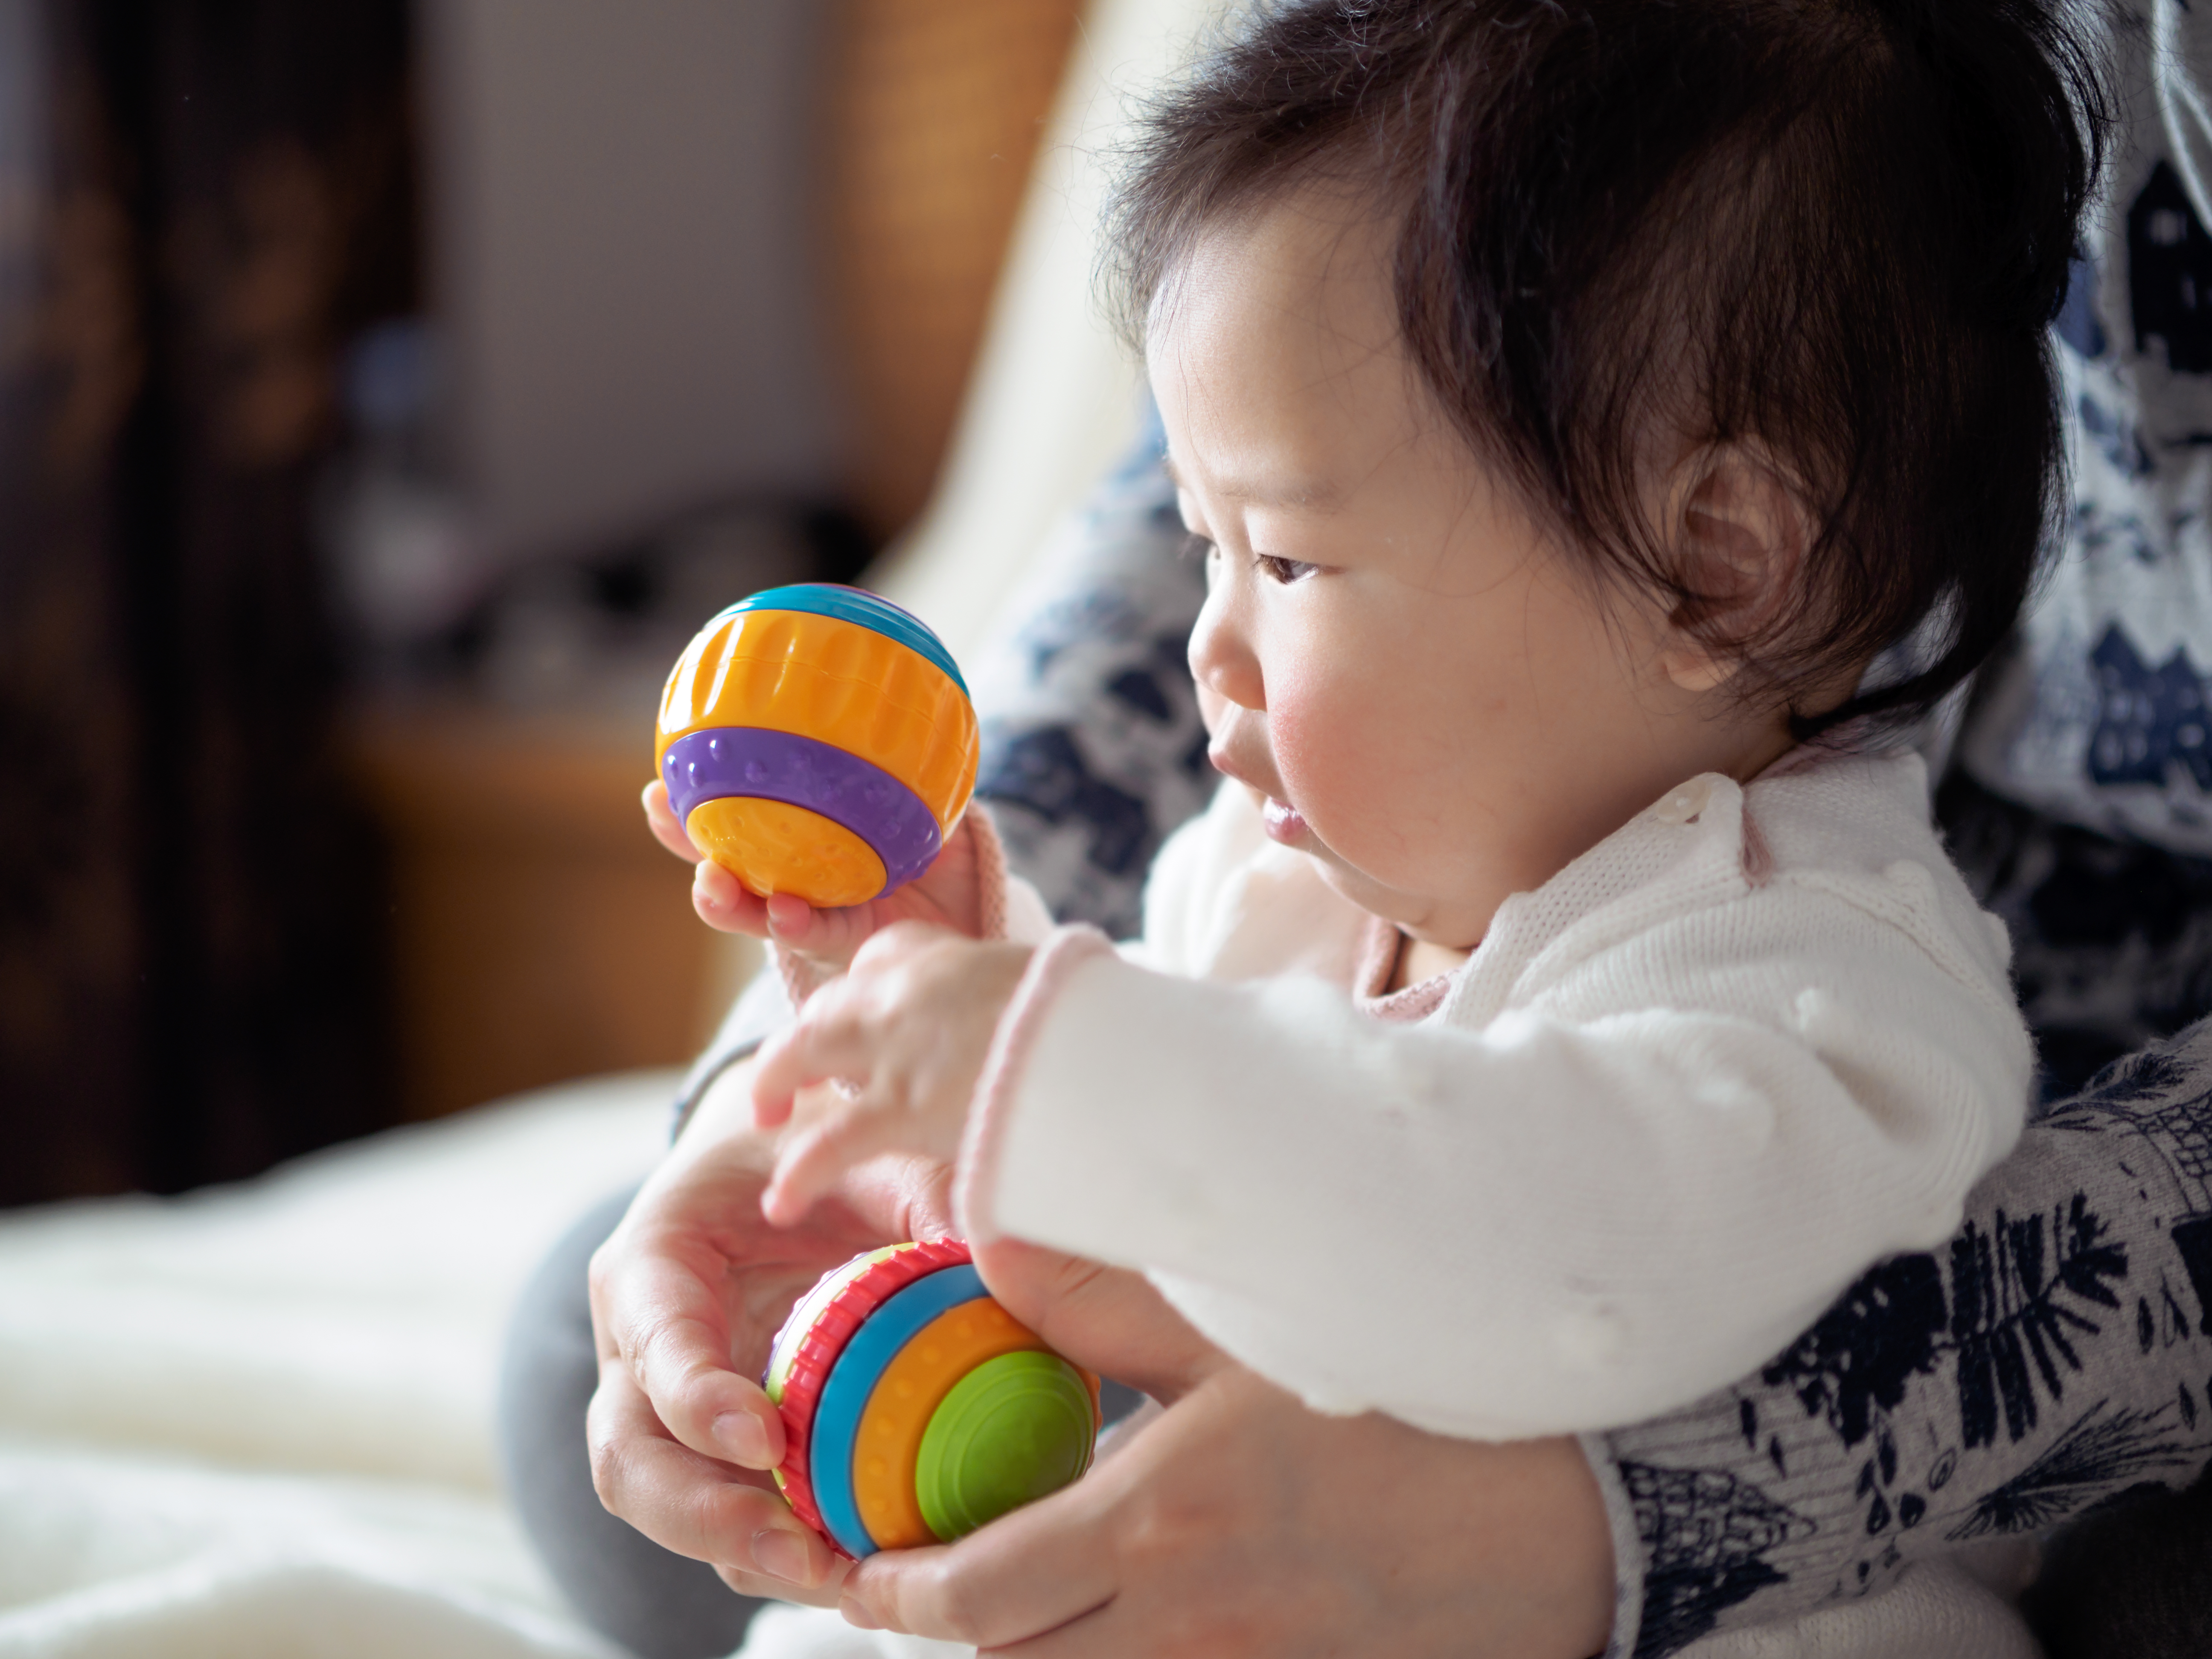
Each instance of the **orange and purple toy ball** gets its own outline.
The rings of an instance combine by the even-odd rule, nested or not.
[[[775,1340],[763,1383],[786,1428],[787,1452],[775,1479],[794,1512],[849,1557],[957,1540],[1004,1513],[1066,1486],[1089,1468],[1100,1425],[1098,1378],[1056,1354],[988,1295],[962,1242],[944,1240],[872,1250],[826,1275],[797,1306]]]
[[[933,632],[903,610],[860,590],[821,583],[767,589],[725,609],[695,637],[672,670],[660,702],[655,761],[674,812],[695,845],[760,896],[790,892],[822,908],[858,904],[894,890],[927,871],[963,814],[975,785],[979,750],[977,720],[957,665]]]

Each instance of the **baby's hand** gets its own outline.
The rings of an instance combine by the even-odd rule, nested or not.
[[[696,866],[692,896],[696,912],[712,927],[774,942],[832,970],[842,970],[872,934],[900,921],[917,921],[973,936],[981,931],[981,896],[974,843],[967,819],[957,826],[930,868],[921,877],[883,897],[860,905],[818,910],[794,895],[781,894],[763,899],[750,891],[728,870],[699,853],[671,809],[665,783],[657,779],[644,788],[643,803],[651,830],[664,846]]]
[[[970,1104],[1000,1019],[1028,967],[1030,947],[1000,942],[980,943],[938,928],[902,922],[877,933],[858,950],[847,976],[811,996],[799,1022],[762,1048],[752,1081],[757,1122],[763,1127],[779,1127],[791,1118],[794,1095],[808,1085],[830,1079],[848,1079],[848,1086],[785,1144],[761,1203],[765,1218],[779,1225],[793,1224],[849,1168],[885,1151],[908,1151],[951,1161],[958,1151]]]

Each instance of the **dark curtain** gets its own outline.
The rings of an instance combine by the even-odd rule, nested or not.
[[[169,1190],[251,1173],[284,1156],[377,1127],[391,1117],[376,842],[346,788],[336,731],[339,676],[310,535],[315,481],[334,441],[340,348],[367,321],[416,308],[415,219],[404,0],[0,0],[0,1203],[132,1188]]]

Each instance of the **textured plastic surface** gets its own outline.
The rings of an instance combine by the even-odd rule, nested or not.
[[[976,1269],[965,1264],[929,1274],[887,1297],[854,1334],[830,1369],[814,1416],[809,1455],[809,1474],[826,1533],[841,1549],[857,1559],[876,1551],[854,1503],[852,1468],[860,1417],[879,1378],[893,1358],[921,1329],[952,1307],[988,1296]]]
[[[953,1308],[919,1331],[885,1367],[860,1416],[851,1472],[855,1506],[870,1539],[881,1549],[912,1547],[939,1541],[929,1527],[915,1494],[915,1474],[920,1446],[933,1414],[957,1382],[976,1367],[1006,1352],[1045,1350],[1043,1341],[988,1297]]]
[[[915,793],[887,772],[842,750],[793,734],[757,727],[714,727],[687,734],[672,743],[662,753],[660,767],[674,814],[691,830],[693,841],[743,876],[750,865],[723,857],[724,848],[711,842],[716,814],[694,818],[695,808],[719,799],[784,804],[826,819],[851,834],[869,853],[880,886],[896,887],[925,872],[943,845],[939,827],[928,808]],[[804,892],[793,863],[804,848],[780,850],[787,890]],[[747,849],[732,848],[732,856],[743,859]]]
[[[958,1241],[943,1240],[898,1245],[872,1252],[829,1275],[798,1305],[774,1343],[763,1387],[777,1406],[787,1433],[787,1454],[775,1472],[775,1482],[800,1518],[817,1530],[827,1533],[809,1476],[812,1431],[820,1395],[836,1362],[855,1332],[887,1298],[924,1277],[969,1261],[969,1247]]]
[[[758,592],[726,609],[723,617],[755,610],[783,610],[828,616],[855,623],[892,638],[924,655],[954,680],[964,693],[968,690],[953,659],[931,629],[903,608],[865,590],[839,584],[810,583],[783,586]]]
[[[727,797],[702,801],[684,819],[686,831],[695,845],[737,877],[748,890],[765,897],[778,892],[793,894],[818,908],[836,908],[865,902],[890,889],[885,864],[876,850],[850,830],[805,808],[775,800]]]
[[[979,749],[975,715],[963,688],[933,661],[895,640],[842,618],[787,611],[746,611],[727,613],[695,638],[676,665],[665,688],[657,728],[655,769],[672,744],[693,732],[716,727],[757,727],[786,732],[846,751],[890,775],[919,797],[938,822],[941,834],[950,834],[972,792]]]
[[[898,1243],[863,1253],[823,1276],[792,1310],[773,1340],[769,1361],[763,1375],[762,1386],[772,1401],[781,1403],[793,1365],[800,1355],[802,1341],[830,1304],[861,1275],[880,1263],[898,1257],[918,1247]]]
[[[918,1449],[915,1482],[915,1498],[931,1533],[951,1542],[1016,1508],[1054,1492],[1079,1477],[1088,1466],[1096,1436],[1096,1404],[1084,1377],[1065,1360],[1049,1352],[1013,1352],[987,1361],[952,1388],[933,1416]]]

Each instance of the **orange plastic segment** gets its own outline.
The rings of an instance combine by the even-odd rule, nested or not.
[[[744,611],[695,639],[673,669],[664,691],[656,738],[655,769],[671,743],[693,731],[716,726],[764,726],[826,743],[879,766],[914,790],[949,836],[974,787],[979,750],[977,724],[972,706],[961,687],[926,657],[884,635],[844,619],[792,611]]]
[[[842,907],[866,902],[881,893],[888,876],[883,860],[866,842],[844,827],[804,807],[767,799],[729,797],[702,801],[688,815],[685,828],[694,844],[762,897],[781,891],[795,894],[817,908]]]
[[[977,1366],[1002,1354],[1023,1351],[1049,1352],[1043,1342],[988,1297],[952,1308],[921,1329],[887,1364],[863,1411],[854,1443],[852,1478],[855,1503],[871,1538],[883,1549],[913,1547],[939,1542],[923,1518],[915,1492],[915,1471],[921,1443],[932,1417],[954,1386]]]

